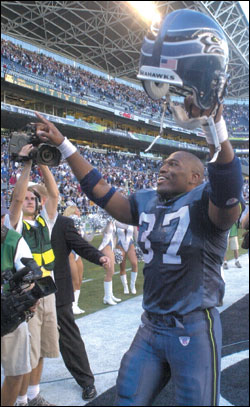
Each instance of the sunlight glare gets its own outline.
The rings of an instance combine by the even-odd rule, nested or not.
[[[154,21],[155,22],[159,22],[161,19],[161,17],[154,3],[155,2],[147,1],[128,1],[128,3],[136,9],[142,18],[150,22]]]

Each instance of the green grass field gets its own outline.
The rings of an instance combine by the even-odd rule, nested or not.
[[[77,318],[81,318],[87,315],[110,306],[103,304],[104,289],[103,284],[105,274],[105,270],[101,267],[100,267],[83,259],[84,267],[84,275],[79,302],[80,308],[84,309],[85,313],[75,317]],[[113,292],[116,297],[120,298],[124,301],[134,297],[135,295],[131,294],[127,295],[123,294],[123,288],[119,274],[119,265],[115,265],[115,269],[116,273],[113,278]],[[140,261],[139,266],[138,277],[136,283],[137,295],[141,295],[143,290],[143,263]],[[91,243],[93,246],[97,247],[101,244],[102,236],[96,236]],[[231,260],[234,256],[232,251],[228,250],[227,255],[227,260]],[[239,243],[241,246],[242,238],[242,231],[240,228],[239,233]],[[240,255],[248,252],[240,248],[239,253]],[[127,271],[128,283],[130,282],[130,270]],[[131,268],[129,261],[127,261],[127,269]]]
[[[103,304],[104,288],[104,283],[105,270],[101,267],[87,261],[88,260],[83,260],[84,268],[84,275],[83,282],[81,288],[81,293],[79,299],[79,304],[80,308],[84,309],[85,313],[81,316],[76,316],[76,318],[80,318],[97,311],[110,306]],[[123,294],[123,287],[120,279],[119,270],[119,265],[115,265],[115,273],[116,273],[113,277],[113,292],[116,297],[121,299],[122,301],[127,300],[135,296],[136,295],[131,294],[127,295]],[[139,265],[138,277],[136,283],[137,292],[136,296],[142,294],[143,282],[143,274],[142,272],[143,264],[142,261]],[[91,243],[93,246],[98,247],[102,240],[102,236],[96,236]],[[128,282],[130,282],[130,270],[127,271]],[[127,269],[131,268],[129,261],[127,263]]]
[[[239,250],[239,255],[241,255],[247,253],[248,251],[241,248],[242,239],[243,241],[242,235],[244,231],[242,229],[238,229],[238,233],[239,247],[240,245]],[[229,250],[227,252],[227,260],[230,260],[234,258],[234,254],[233,251]]]

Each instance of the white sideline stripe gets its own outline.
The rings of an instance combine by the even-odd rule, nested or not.
[[[249,359],[249,350],[243,350],[245,351],[236,352],[236,353],[225,356],[221,359],[221,371],[245,359]],[[233,405],[221,396],[220,397],[220,406],[235,406]]]
[[[82,280],[82,283],[86,283],[87,282],[95,280],[93,279],[88,279],[86,280]],[[125,270],[128,271],[132,270],[132,268],[128,268],[128,269]],[[119,271],[118,271],[113,274],[118,274],[121,272]]]
[[[95,280],[93,279],[88,279],[86,280],[82,280],[82,283],[86,283],[87,282]]]
[[[222,372],[225,368],[226,369],[234,364],[235,364],[245,359],[249,359],[249,350],[244,350],[239,352],[238,352],[225,356],[221,359],[221,370]]]
[[[234,405],[230,403],[220,395],[220,401],[219,406],[225,406],[223,407],[230,406],[234,406]]]

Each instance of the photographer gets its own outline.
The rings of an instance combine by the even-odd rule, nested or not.
[[[5,378],[2,386],[1,397],[1,406],[13,406],[19,393],[22,383],[23,375],[31,372],[29,345],[30,347],[28,327],[26,322],[22,322],[14,331],[2,337],[1,338],[1,362],[3,367]],[[9,213],[2,199],[1,202],[1,274],[8,269],[18,271],[24,267],[20,259],[24,257],[32,259],[32,254],[27,244],[21,235],[18,233],[5,227],[4,224],[5,215]],[[5,287],[1,284],[2,291],[5,292]],[[36,307],[33,307],[29,310],[33,311]]]
[[[48,193],[48,198],[44,207],[40,214],[39,202],[40,198],[38,194],[28,187],[32,161],[29,157],[31,152],[34,148],[32,144],[26,144],[22,148],[18,155],[24,160],[22,172],[16,184],[14,189],[10,207],[10,213],[6,220],[6,225],[15,229],[22,235],[30,247],[32,254],[38,265],[46,269],[46,273],[42,276],[51,275],[53,278],[54,255],[51,245],[51,232],[57,217],[57,208],[59,195],[56,183],[48,167],[44,165],[39,165]],[[51,294],[41,299],[36,309],[34,317],[29,321],[28,325],[30,334],[31,350],[31,362],[32,372],[24,377],[20,395],[16,403],[25,403],[29,402],[29,405],[51,405],[39,395],[40,387],[39,385],[43,367],[43,357],[55,358],[59,356],[59,351],[57,321],[55,303],[55,294]]]

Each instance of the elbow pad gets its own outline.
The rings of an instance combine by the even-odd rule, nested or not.
[[[208,173],[210,185],[210,198],[214,205],[220,208],[229,208],[237,205],[240,201],[242,195],[243,179],[240,162],[239,158],[235,156],[232,162],[225,164],[208,163]]]

